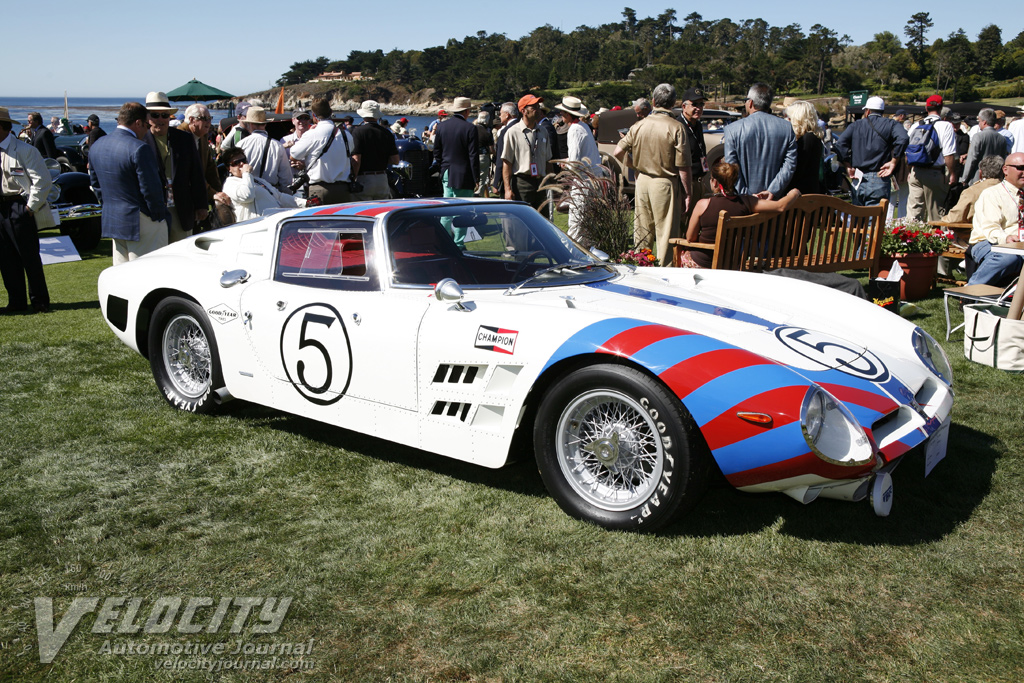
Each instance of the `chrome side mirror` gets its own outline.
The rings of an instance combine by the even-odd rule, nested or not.
[[[224,289],[247,281],[250,277],[249,273],[243,269],[237,269],[239,270],[224,271],[220,279],[220,284]]]
[[[434,292],[435,297],[438,301],[445,302],[453,302],[459,310],[467,310],[462,301],[464,297],[464,293],[460,285],[453,278],[444,278],[435,285]]]
[[[588,249],[592,255],[599,260],[603,262],[609,262],[610,258],[609,254],[595,247]]]

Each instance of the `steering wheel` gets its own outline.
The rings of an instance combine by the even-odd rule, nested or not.
[[[537,250],[529,253],[517,268],[512,277],[512,283],[516,282],[523,273],[528,265],[535,259],[541,257],[546,257],[551,265],[555,263],[555,261],[551,255],[544,250]]]

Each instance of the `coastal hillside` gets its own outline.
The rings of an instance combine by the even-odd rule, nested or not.
[[[446,102],[435,98],[435,89],[429,88],[413,91],[399,83],[387,81],[365,81],[355,82],[333,81],[329,82],[313,82],[284,86],[284,111],[290,112],[296,109],[308,109],[313,99],[325,97],[334,111],[355,111],[363,101],[371,99],[379,101],[385,114],[432,115]],[[209,106],[216,109],[227,109],[229,102],[237,103],[243,100],[272,110],[276,105],[281,91],[279,87],[227,100],[216,101]]]

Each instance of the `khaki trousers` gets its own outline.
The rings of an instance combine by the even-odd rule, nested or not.
[[[943,205],[949,190],[949,186],[944,167],[923,168],[915,166],[911,168],[908,178],[909,195],[907,216],[926,222],[938,220],[942,217],[938,211]]]
[[[682,186],[678,176],[670,178],[657,178],[638,173],[635,188],[634,244],[638,247],[650,248],[655,252],[658,264],[665,267],[672,265],[672,253],[668,240],[680,236],[680,223],[682,218],[683,198]],[[653,245],[656,236],[656,251]]]
[[[113,255],[112,265],[119,265],[135,259],[146,254],[168,245],[168,228],[165,222],[161,221],[157,222],[140,213],[140,239],[136,241],[113,239]]]

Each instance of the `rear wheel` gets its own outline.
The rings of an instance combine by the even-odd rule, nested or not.
[[[679,400],[655,380],[632,368],[613,365],[595,365],[572,372],[551,389],[540,404],[534,438],[538,467],[548,491],[569,515],[610,529],[652,530],[664,525],[694,504],[703,492],[710,460],[693,422]]]
[[[201,413],[211,412],[216,406],[213,396],[214,390],[223,386],[217,346],[204,311],[194,302],[176,297],[170,297],[160,302],[154,311],[149,330],[148,345],[151,367],[156,383],[169,403],[180,410]]]

